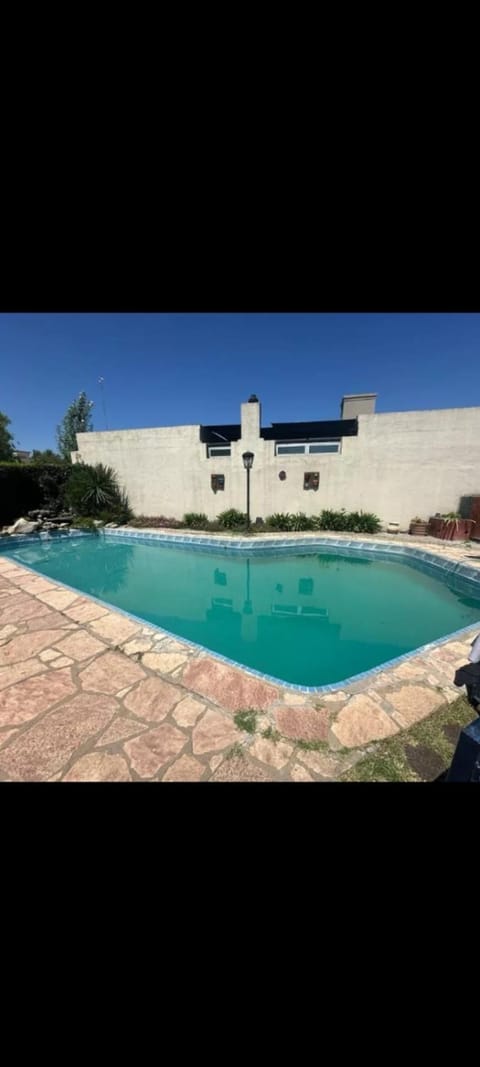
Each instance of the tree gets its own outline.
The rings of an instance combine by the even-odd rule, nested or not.
[[[11,423],[10,417],[0,411],[0,461],[14,461],[14,439],[8,428]]]
[[[77,450],[76,433],[92,431],[93,427],[91,411],[94,402],[88,400],[85,392],[81,392],[76,400],[72,402],[57,430],[57,439],[59,450],[63,458],[69,462],[71,461],[71,452]]]
[[[62,456],[50,449],[44,450],[33,450],[30,462],[38,465],[51,464],[62,465],[64,464],[64,460]]]

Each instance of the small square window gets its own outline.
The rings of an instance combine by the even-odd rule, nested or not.
[[[306,595],[312,595],[314,587],[314,582],[312,578],[304,578],[300,579],[299,578],[298,589],[299,594]]]
[[[319,472],[306,472],[304,475],[304,490],[318,490],[319,486]]]
[[[214,492],[223,491],[225,487],[225,476],[223,475],[215,474],[211,476],[211,487]]]

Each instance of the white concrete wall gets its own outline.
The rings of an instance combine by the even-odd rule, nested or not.
[[[251,474],[251,518],[279,511],[319,513],[323,508],[374,511],[384,523],[397,522],[405,529],[416,514],[424,519],[437,512],[457,511],[461,495],[480,494],[480,408],[467,408],[381,414],[358,415],[359,436],[343,438],[340,454],[275,456],[275,443],[258,437],[259,405],[242,404],[243,438],[231,445],[231,457],[207,458],[207,445],[200,443],[199,425],[77,434],[80,458],[88,463],[101,462],[113,466],[136,514],[182,517],[186,511],[202,511],[211,519],[227,508],[246,509],[246,476],[241,456],[248,449],[256,454]],[[305,471],[320,471],[319,491],[303,490],[303,476]],[[210,482],[210,474],[225,474],[225,490],[213,493]],[[288,477],[282,482],[278,476],[282,469]]]

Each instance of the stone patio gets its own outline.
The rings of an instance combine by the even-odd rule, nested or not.
[[[460,696],[452,681],[455,669],[465,662],[475,630],[333,693],[315,696],[272,684],[153,629],[0,557],[0,781],[281,781],[304,782],[337,780],[370,750],[376,741],[396,735]],[[480,546],[438,542],[428,545],[429,551],[479,567]],[[258,712],[256,734],[241,731],[233,721],[236,712],[251,707]],[[408,539],[409,543],[426,547],[426,539]]]

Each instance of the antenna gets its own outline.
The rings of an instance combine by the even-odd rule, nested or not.
[[[105,420],[105,427],[107,431],[108,429],[107,413],[104,387],[105,381],[104,377],[99,377],[98,382],[100,386],[103,412]]]

